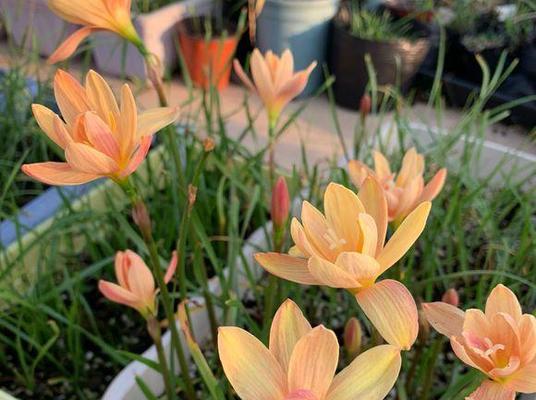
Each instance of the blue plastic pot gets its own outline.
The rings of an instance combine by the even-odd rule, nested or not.
[[[340,0],[267,0],[257,22],[257,46],[263,53],[270,50],[280,55],[287,48],[291,50],[294,56],[295,69],[300,70],[305,68],[312,62],[316,60],[318,65],[310,76],[309,82],[301,97],[313,94],[323,83],[324,77],[322,64],[326,61],[328,48],[330,29],[330,23],[338,9]]]

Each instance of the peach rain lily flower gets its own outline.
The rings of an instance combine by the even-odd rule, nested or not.
[[[398,261],[407,251],[423,231],[431,206],[429,202],[422,203],[405,219],[386,244],[385,242],[387,229],[387,205],[383,191],[374,177],[368,177],[357,196],[353,191],[333,182],[327,187],[324,197],[325,216],[307,201],[302,202],[301,223],[294,217],[291,226],[291,235],[295,245],[287,254],[273,253],[257,253],[255,257],[258,263],[269,272],[277,276],[297,283],[347,289],[353,294],[362,309],[387,342],[406,350],[412,346],[418,334],[418,314],[415,302],[408,290],[402,283],[389,279],[376,282],[379,276]]]
[[[411,148],[406,153],[403,159],[401,168],[395,180],[395,174],[391,172],[390,166],[388,161],[382,153],[374,151],[373,155],[375,168],[373,170],[359,161],[355,160],[351,160],[348,165],[350,177],[354,185],[360,189],[367,176],[371,175],[376,177],[384,189],[387,200],[389,221],[396,221],[398,223],[421,203],[425,201],[431,201],[440,193],[446,179],[447,171],[444,167],[438,171],[428,184],[424,185],[423,173],[424,173],[425,164],[423,155],[418,153],[415,148]]]
[[[118,105],[109,86],[100,75],[93,71],[88,72],[84,88],[75,78],[66,72],[58,70],[54,79],[54,90],[57,103],[62,115],[63,119],[46,107],[35,103],[32,107],[33,113],[40,127],[49,138],[64,150],[66,162],[46,162],[22,165],[22,171],[36,180],[53,185],[77,185],[103,177],[108,177],[118,182],[122,181],[136,170],[148,153],[154,133],[176,120],[179,110],[174,107],[152,109],[138,114],[134,98],[130,88],[125,84],[121,91],[121,105]]]
[[[342,400],[365,399],[370,400],[383,399],[389,392],[397,379],[401,365],[401,356],[398,348],[390,345],[384,345],[373,348],[361,354],[347,367],[335,375],[339,356],[339,345],[334,332],[325,328],[321,325],[313,328],[305,318],[296,304],[289,299],[281,305],[274,318],[270,331],[269,348],[265,347],[259,340],[245,330],[235,327],[220,327],[218,334],[218,343],[219,355],[226,375],[237,394],[243,400]]]
[[[268,117],[271,124],[275,124],[283,108],[293,99],[303,91],[308,81],[309,76],[316,66],[316,62],[311,63],[305,70],[294,72],[294,61],[292,53],[287,48],[280,57],[269,51],[263,56],[258,49],[254,49],[251,58],[251,72],[253,81],[247,76],[238,60],[234,59],[234,67],[235,71],[247,88],[259,95],[268,113]]]
[[[61,18],[71,23],[83,26],[64,41],[49,58],[48,62],[53,64],[66,59],[73,54],[82,41],[94,32],[103,30],[113,32],[121,36],[139,47],[141,41],[135,29],[131,19],[131,0],[48,0],[48,5],[51,10]]]
[[[529,314],[522,314],[522,309],[515,294],[508,288],[500,284],[494,288],[487,300],[484,312],[477,309],[470,309],[464,312],[456,307],[444,302],[427,303],[423,304],[425,315],[432,326],[440,333],[448,337],[455,354],[466,364],[481,371],[488,377],[475,392],[468,397],[469,400],[491,399],[496,400],[514,400],[516,393],[536,393],[536,318]]]
[[[155,316],[156,312],[156,297],[158,292],[155,288],[155,282],[151,271],[140,256],[131,250],[127,250],[124,252],[118,251],[115,258],[115,273],[119,284],[117,284],[103,280],[99,280],[98,287],[102,294],[111,301],[131,307],[135,309],[145,317]],[[174,274],[177,266],[177,254],[174,252],[166,272],[164,279],[165,283],[169,282]]]

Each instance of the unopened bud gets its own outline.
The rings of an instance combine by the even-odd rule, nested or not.
[[[150,217],[148,211],[144,202],[143,201],[139,201],[134,204],[132,211],[132,217],[135,223],[139,228],[141,232],[144,237],[148,237],[151,233],[152,230]]]
[[[274,224],[277,229],[285,225],[289,215],[290,203],[290,198],[286,181],[284,177],[279,177],[274,187],[272,192],[271,207],[271,217]]]
[[[197,187],[193,185],[189,184],[191,185],[188,185],[188,204],[190,211],[196,201],[197,193]]]
[[[429,336],[430,332],[430,325],[423,310],[419,308],[418,316],[419,324],[419,328],[418,339],[422,342],[426,342]]]
[[[203,141],[203,145],[205,153],[206,152],[210,152],[214,149],[215,145],[215,143],[213,139],[211,138],[205,138]]]
[[[159,321],[153,316],[149,316],[147,319],[147,329],[151,337],[155,343],[156,343],[160,342],[161,338],[161,329]]]
[[[353,317],[347,321],[344,329],[343,338],[343,344],[349,358],[353,359],[359,354],[361,350],[362,340],[362,331],[361,326],[357,318]]]
[[[360,108],[359,106],[360,113],[362,118],[364,118],[370,113],[371,109],[371,99],[370,95],[366,94],[365,94],[361,97],[360,102]]]
[[[453,288],[449,288],[444,294],[442,298],[442,301],[456,307],[458,307],[459,303],[459,297],[458,292]]]

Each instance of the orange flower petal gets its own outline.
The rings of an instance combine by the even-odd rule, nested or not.
[[[73,76],[59,68],[56,73],[54,79],[54,92],[56,101],[61,112],[61,114],[68,126],[72,126],[76,117],[80,114],[90,111],[90,107],[88,101],[85,90]]]
[[[164,277],[164,281],[166,284],[170,282],[172,278],[175,273],[178,262],[178,258],[177,253],[176,251],[173,251],[171,260],[170,261],[167,268],[166,273]]]
[[[373,156],[375,168],[376,175],[380,181],[391,178],[392,174],[390,167],[389,162],[382,153],[378,151],[374,151]]]
[[[327,222],[335,231],[339,238],[344,239],[345,243],[340,246],[345,251],[358,251],[359,231],[357,228],[359,221],[359,217],[365,210],[357,195],[352,191],[339,184],[334,183],[330,183],[327,188],[324,195],[324,208]]]
[[[523,364],[536,360],[536,317],[528,314],[524,314],[521,318],[519,322],[519,335],[522,340],[522,347],[520,351],[522,359]]]
[[[317,285],[321,283],[311,275],[307,266],[307,259],[300,258],[278,253],[257,253],[255,256],[255,260],[265,269],[272,274],[284,279],[301,284],[312,285]]]
[[[521,369],[510,378],[508,380],[506,385],[510,389],[517,392],[524,393],[536,393],[536,359],[534,362],[526,366]]]
[[[67,147],[65,151],[66,162],[77,171],[82,171],[89,174],[108,175],[114,173],[118,168],[117,163],[111,158],[88,145],[80,143],[70,143]]]
[[[300,253],[306,257],[309,257],[313,255],[320,255],[320,252],[313,248],[313,247],[309,242],[306,235],[302,225],[300,223],[296,218],[293,218],[291,222],[291,236],[296,246]]]
[[[92,109],[96,111],[100,118],[110,126],[114,125],[119,116],[119,108],[112,91],[110,87],[104,79],[97,72],[90,70],[86,76],[85,86],[87,97]]]
[[[317,64],[316,62],[313,62],[307,69],[299,72],[294,75],[291,79],[286,82],[276,94],[277,97],[276,100],[279,108],[282,108],[301,93],[305,89],[310,75],[312,71],[313,71]]]
[[[334,261],[341,246],[345,244],[343,237],[333,237],[337,234],[328,225],[326,219],[322,213],[307,201],[304,201],[302,205],[302,210],[301,214],[302,224],[308,240],[313,247],[323,258]]]
[[[76,50],[82,41],[87,38],[90,34],[96,30],[95,28],[86,26],[79,29],[73,33],[54,51],[52,55],[48,58],[47,63],[52,64],[65,60],[71,56]]]
[[[338,257],[336,261],[336,265],[344,270],[353,277],[360,283],[360,286],[369,286],[373,284],[379,273],[379,265],[373,257],[363,254],[355,252],[342,252]]]
[[[486,380],[472,393],[465,400],[515,400],[515,392],[509,389],[503,385],[499,383],[488,380]]]
[[[408,181],[416,175],[418,160],[418,155],[415,148],[410,148],[406,153],[403,158],[402,162],[402,166],[397,177],[396,182],[396,186],[402,187],[406,185]]]
[[[301,389],[308,390],[314,394],[317,399],[323,399],[327,392],[333,379],[338,362],[339,354],[339,347],[336,336],[332,331],[327,329],[320,325],[316,327],[300,339],[295,346],[290,359],[288,370],[288,386],[289,392]]]
[[[510,289],[500,283],[493,289],[488,298],[486,303],[485,312],[488,319],[497,313],[505,313],[511,316],[516,322],[519,321],[522,315],[522,309],[516,296]]]
[[[423,303],[422,305],[426,318],[437,332],[448,337],[461,335],[465,316],[465,312],[458,308],[443,302],[434,302],[432,303]]]
[[[442,168],[433,177],[424,188],[420,198],[418,202],[427,201],[432,201],[441,191],[443,187],[446,180],[447,174],[447,168]]]
[[[258,93],[266,107],[269,109],[273,106],[275,99],[275,92],[270,71],[262,55],[258,49],[254,49],[251,58],[251,72],[253,80]]]
[[[55,113],[46,107],[38,104],[32,104],[32,111],[35,118],[39,126],[44,133],[56,144],[63,149],[67,145],[65,138],[61,133],[56,131],[54,123],[56,117],[59,118],[56,113]]]
[[[139,298],[129,291],[118,285],[113,283],[102,280],[99,280],[98,285],[99,290],[105,297],[111,301],[128,306],[136,309],[139,305]]]
[[[473,352],[472,353],[470,348],[467,348],[463,345],[464,339],[461,337],[452,336],[450,339],[452,349],[458,358],[466,364],[481,371],[485,373],[485,372],[493,367],[490,362],[484,365],[485,360],[481,359],[483,358]]]
[[[358,356],[351,364],[336,375],[325,400],[352,400],[359,399],[380,400],[386,397],[394,385],[400,372],[401,364],[400,350],[396,346],[388,345],[383,345],[374,347]]]
[[[357,160],[350,160],[348,164],[348,170],[350,178],[353,184],[358,188],[360,188],[364,182],[366,178],[370,175],[374,176],[376,174],[370,168],[361,162]],[[362,201],[364,199],[360,198]]]
[[[155,284],[152,273],[144,262],[140,263],[136,262],[131,264],[128,270],[127,275],[129,288],[131,292],[145,303],[150,303],[154,300]]]
[[[167,126],[173,123],[177,120],[179,113],[179,107],[163,107],[161,108],[155,108],[141,113],[138,117],[137,126],[137,135],[138,139],[147,136],[151,136]]]
[[[418,238],[424,229],[426,224],[426,221],[430,211],[431,206],[431,202],[423,202],[415,210],[408,215],[390,239],[386,245],[377,257],[382,272],[386,270],[398,261],[408,250]]]
[[[269,348],[271,352],[283,368],[285,372],[287,371],[291,355],[297,342],[312,329],[311,326],[297,305],[288,298],[279,308],[275,315],[271,326],[270,333]]]
[[[237,75],[239,78],[250,91],[256,92],[256,89],[253,83],[245,72],[240,63],[236,58],[234,61],[233,59],[233,64],[234,70]]]
[[[376,224],[372,216],[368,214],[362,213],[359,216],[359,224],[362,234],[363,239],[362,244],[361,253],[374,257],[376,254],[378,236]]]
[[[118,142],[107,124],[94,112],[86,112],[84,118],[85,131],[89,141],[94,148],[111,158],[117,160],[120,156],[120,150]]]
[[[138,147],[135,151],[131,158],[129,163],[121,175],[123,176],[127,176],[133,173],[145,159],[150,149],[153,140],[153,136],[144,136],[141,141]]]
[[[132,92],[127,84],[123,84],[121,94],[120,114],[118,124],[118,141],[122,157],[127,159],[131,155],[135,148],[137,136],[137,110],[135,101]]]
[[[128,270],[130,266],[131,262],[131,258],[127,254],[127,252],[118,251],[115,256],[114,263],[114,267],[117,280],[120,286],[125,287],[123,288],[128,288]]]
[[[404,350],[409,350],[416,339],[418,331],[418,314],[416,305],[414,300],[407,288],[400,282],[392,280],[384,280],[361,290],[355,296],[360,306],[369,319],[372,323],[387,342]]]
[[[274,81],[275,91],[277,92],[282,89],[283,85],[290,80],[291,80],[294,72],[294,63],[292,54],[288,48],[283,52],[279,61],[275,72]]]
[[[315,279],[323,285],[336,288],[347,288],[349,289],[361,286],[358,280],[344,269],[343,269],[332,263],[317,256],[312,256],[308,262],[308,267],[311,274]]]
[[[43,162],[45,163],[24,164],[21,169],[27,175],[38,181],[51,185],[77,185],[89,182],[98,179],[100,175],[76,171],[69,164],[60,162]]]
[[[362,203],[367,214],[371,215],[374,220],[376,225],[377,235],[376,249],[375,254],[379,254],[384,245],[387,230],[388,220],[388,213],[387,202],[384,191],[377,180],[373,176],[369,176],[364,181],[358,194],[358,196]]]
[[[267,348],[255,337],[242,329],[235,327],[219,327],[218,332],[218,346],[219,356],[225,373],[232,386],[242,400],[264,400],[283,399],[287,391],[286,377],[282,368]]]

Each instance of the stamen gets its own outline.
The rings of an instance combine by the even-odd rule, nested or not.
[[[336,233],[333,228],[328,228],[326,232],[323,237],[328,242],[330,251],[331,250],[333,250],[337,248],[346,244],[347,242],[346,240],[338,237]]]

